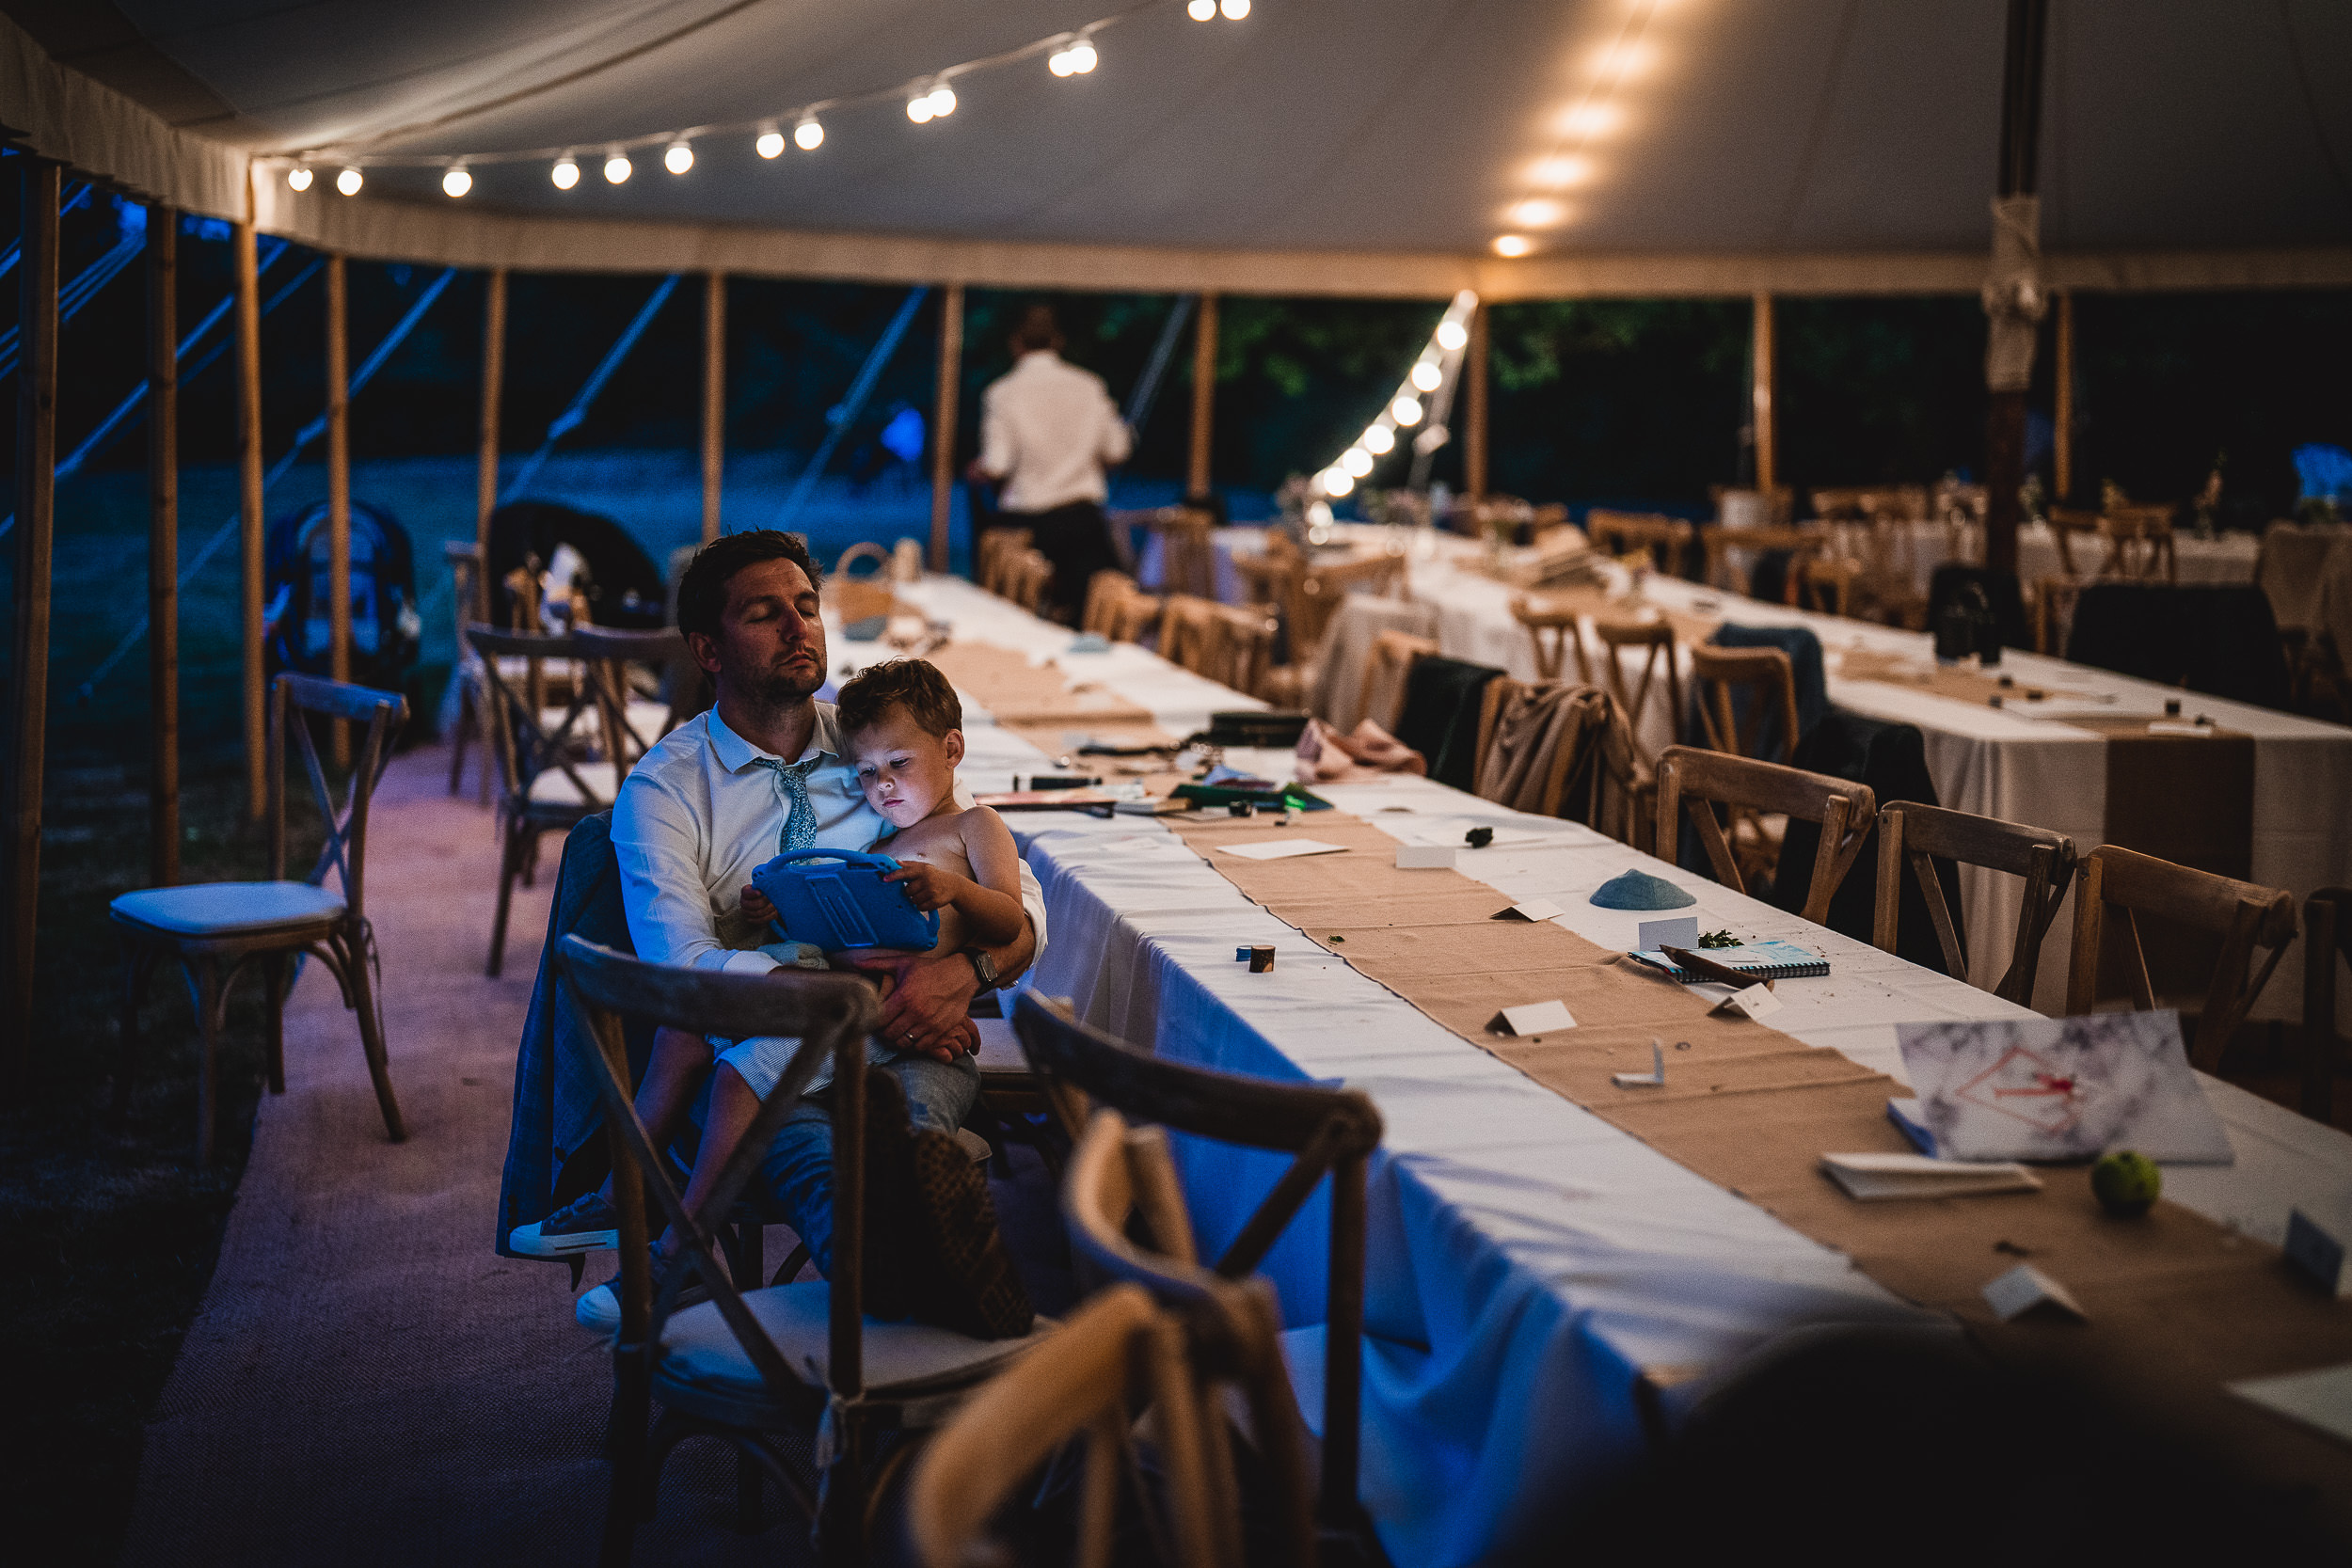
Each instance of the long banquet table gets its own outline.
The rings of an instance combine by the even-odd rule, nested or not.
[[[1028,986],[1071,999],[1089,1021],[1169,1057],[1264,1076],[1346,1082],[1375,1098],[1387,1127],[1371,1188],[1362,1495],[1393,1560],[1424,1565],[1488,1561],[1538,1544],[1561,1509],[1617,1474],[1645,1442],[1631,1390],[1642,1368],[1728,1368],[1788,1333],[1822,1324],[1936,1324],[1948,1321],[1896,1297],[1849,1261],[1456,1035],[1254,903],[1158,820],[1050,813],[1009,817],[1047,895],[1053,941]],[[1424,779],[1319,786],[1327,800],[1398,839],[1454,843],[1477,823],[1522,832],[1464,860],[1465,874],[1517,899],[1549,897],[1566,911],[1558,924],[1606,947],[1629,945],[1638,915],[1593,908],[1587,895],[1601,880],[1637,865],[1688,888],[1702,924],[1805,942],[1831,958],[1831,977],[1781,982],[1775,1028],[1899,1079],[1897,1023],[2021,1016],[2025,1010],[1655,861],[1578,825],[1505,811]],[[2169,1168],[2166,1196],[2250,1238],[2280,1243],[2290,1205],[2352,1197],[2352,1139],[2211,1079],[2204,1084],[2237,1152],[2233,1166]],[[964,641],[1016,650],[1124,698],[1180,737],[1216,709],[1255,705],[1131,646],[1074,655],[1070,635],[955,579],[932,578],[898,592]],[[1310,1210],[1265,1263],[1283,1298],[1302,1408],[1319,1416],[1323,1237]],[[1282,1163],[1191,1142],[1180,1150],[1187,1194],[1210,1251],[1232,1237]],[[987,720],[985,691],[969,691],[965,775],[977,790],[1003,787],[1046,760],[1034,745]],[[1276,947],[1275,969],[1253,975],[1232,957],[1242,942]],[[835,662],[866,663],[888,649],[835,641]],[[1282,769],[1288,753],[1229,753],[1229,761]]]

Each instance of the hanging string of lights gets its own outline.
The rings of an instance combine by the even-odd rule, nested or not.
[[[1552,147],[1528,167],[1526,179],[1537,193],[1511,202],[1501,214],[1510,230],[1497,234],[1491,243],[1494,253],[1508,260],[1530,256],[1540,246],[1534,232],[1555,229],[1573,220],[1573,207],[1560,194],[1589,182],[1595,173],[1591,147],[1623,122],[1625,89],[1652,65],[1656,51],[1647,39],[1661,0],[1629,0],[1615,38],[1596,55],[1592,74],[1582,94],[1559,117]]]
[[[786,108],[755,119],[663,131],[601,144],[603,178],[617,187],[635,172],[629,151],[660,147],[662,166],[673,177],[686,175],[695,165],[695,141],[751,133],[757,156],[771,161],[784,154],[787,140],[803,151],[815,152],[827,139],[823,116],[871,103],[902,100],[907,118],[918,126],[946,118],[958,107],[955,80],[1041,57],[1056,78],[1089,74],[1100,62],[1099,35],[1172,0],[1142,0],[1119,13],[1004,51],[941,69],[898,86],[876,88]],[[320,166],[337,166],[334,187],[345,197],[359,193],[368,168],[440,168],[442,193],[453,199],[465,198],[475,186],[473,167],[547,162],[551,182],[559,190],[570,191],[580,182],[582,158],[592,158],[596,149],[573,146],[476,154],[372,153],[321,147],[261,160],[284,166],[286,184],[296,193],[309,190]],[[1184,0],[1186,13],[1194,22],[1241,22],[1251,13],[1253,0]]]
[[[1416,451],[1434,451],[1450,437],[1444,426],[1434,421],[1422,426],[1430,406],[1424,402],[1456,376],[1469,337],[1469,322],[1478,304],[1477,293],[1465,289],[1454,296],[1389,404],[1355,442],[1313,479],[1316,488],[1330,499],[1343,498],[1373,472],[1379,460],[1396,449],[1401,431],[1418,429],[1411,443]]]

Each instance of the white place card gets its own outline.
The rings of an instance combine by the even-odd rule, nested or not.
[[[1576,1021],[1561,1000],[1552,1000],[1502,1008],[1499,1015],[1507,1032],[1517,1037],[1525,1037],[1576,1027]]]
[[[1650,1043],[1652,1057],[1652,1070],[1647,1074],[1626,1072],[1612,1073],[1613,1083],[1618,1086],[1628,1088],[1663,1086],[1665,1081],[1663,1050],[1661,1041],[1654,1037]]]
[[[2055,1314],[2084,1323],[2089,1321],[2087,1313],[2064,1287],[2030,1264],[2021,1263],[1983,1287],[1980,1294],[2003,1322],[2011,1322],[2029,1313]]]
[[[1694,915],[1638,923],[1635,949],[1654,953],[1668,944],[1687,949],[1697,949],[1699,938],[1698,919]]]
[[[1760,1021],[1783,1009],[1786,1005],[1765,984],[1757,983],[1733,992],[1709,1010],[1717,1014],[1739,1013],[1754,1021]]]
[[[2344,1440],[2352,1442],[2352,1363],[2297,1373],[2235,1381],[2224,1386],[2239,1397]]]
[[[1422,869],[1454,868],[1460,847],[1452,846],[1400,845],[1396,851],[1395,865],[1401,869]]]
[[[1491,917],[1497,919],[1514,918],[1529,922],[1541,922],[1553,920],[1565,912],[1561,907],[1548,900],[1536,899],[1514,905]]]
[[[1268,839],[1252,844],[1219,847],[1220,852],[1253,861],[1268,861],[1307,856],[1344,852],[1348,847],[1307,838]]]

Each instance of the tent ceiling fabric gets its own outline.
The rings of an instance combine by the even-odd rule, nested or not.
[[[1036,57],[958,79],[952,118],[918,127],[893,99],[827,112],[822,148],[760,160],[746,131],[699,139],[691,171],[670,177],[650,149],[620,187],[596,175],[605,144],[682,127],[726,124],[900,83],[1120,12],[1123,0],[412,0],[396,7],[357,0],[0,0],[42,49],[184,134],[263,155],[338,149],[359,160],[580,148],[584,178],[567,193],[549,183],[547,159],[474,166],[471,195],[442,198],[437,168],[370,164],[362,196],[291,198],[273,172],[259,214],[266,227],[378,252],[483,261],[482,245],[572,256],[575,265],[675,265],[723,253],[754,270],[899,272],[1054,281],[1101,263],[1118,277],[1263,278],[1340,293],[1438,292],[1453,280],[1509,294],[1511,277],[1575,285],[1624,272],[1736,289],[1740,278],[1972,289],[1983,271],[1998,125],[2003,7],[1974,0],[1259,0],[1246,21],[1191,22],[1181,0],[1127,6],[1089,75],[1057,80]],[[2190,0],[2057,0],[2049,24],[2042,163],[2042,232],[2054,279],[2129,287],[2201,252],[2219,281],[2344,282],[2352,247],[2352,6],[2330,0],[2246,6]],[[1530,170],[1564,144],[1581,148],[1589,172],[1568,189],[1540,190]],[[1513,203],[1550,194],[1567,210],[1556,228],[1513,221]],[[1529,262],[1496,262],[1489,243],[1515,229],[1537,244]],[[1562,127],[1604,78],[1588,140]]]

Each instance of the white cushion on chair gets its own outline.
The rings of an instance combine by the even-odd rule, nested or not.
[[[160,930],[185,935],[217,935],[306,925],[341,916],[346,908],[342,894],[302,882],[266,881],[262,882],[220,882],[139,890],[118,896],[109,907],[116,915]]]
[[[1032,1069],[1010,1022],[1006,1019],[975,1018],[970,1021],[978,1032],[979,1041],[977,1062],[981,1073],[1030,1073]],[[1009,1006],[1011,998],[1009,992],[1006,999]]]
[[[562,805],[589,805],[582,798],[579,784],[561,768],[551,767],[541,772],[532,782],[529,798],[533,803]],[[612,764],[606,762],[575,762],[571,767],[597,796],[595,810],[613,804],[619,781]]]
[[[1040,1316],[1027,1337],[990,1341],[921,1323],[885,1323],[868,1316],[863,1322],[861,1361],[869,1395],[902,1397],[932,1387],[962,1386],[1040,1342],[1057,1325]],[[718,1398],[765,1400],[765,1386],[750,1358],[711,1301],[675,1313],[664,1325],[657,1378]],[[777,1346],[787,1365],[815,1387],[826,1387],[830,1351],[830,1285],[821,1280],[749,1291],[743,1300]]]

